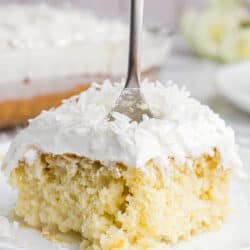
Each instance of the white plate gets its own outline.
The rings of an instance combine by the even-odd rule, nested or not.
[[[227,66],[218,72],[217,77],[217,81],[219,89],[222,95],[224,96],[233,103],[241,109],[250,113],[250,61],[247,61],[242,63],[230,66]]]
[[[167,250],[245,250],[250,250],[250,180],[241,180],[234,178],[232,185],[232,195],[234,211],[223,226],[221,230],[217,232],[207,233],[194,237],[193,239],[169,248]],[[77,249],[78,245],[63,245],[51,242],[42,238],[37,231],[23,227],[17,228],[13,234],[14,238],[1,237],[1,223],[0,226],[0,250],[56,250]],[[16,194],[6,182],[6,178],[0,173],[0,216],[9,214],[14,205]],[[244,162],[248,163],[250,159],[250,151],[242,151],[241,154]],[[8,143],[4,146],[0,147],[1,152],[5,151]]]

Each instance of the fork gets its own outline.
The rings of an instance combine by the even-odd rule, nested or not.
[[[153,115],[148,105],[146,102],[140,87],[141,87],[139,60],[140,50],[140,38],[142,34],[143,14],[144,0],[130,0],[130,27],[129,46],[128,65],[128,69],[126,81],[122,91],[115,103],[115,105],[109,114],[108,117],[109,120],[114,120],[113,114],[116,112],[123,114],[129,117],[132,121],[141,122],[145,115],[152,119]]]

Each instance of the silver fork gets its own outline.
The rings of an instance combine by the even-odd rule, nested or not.
[[[143,120],[143,116],[146,115],[152,119],[153,115],[148,105],[145,100],[140,88],[140,73],[139,62],[140,38],[142,34],[143,14],[144,0],[130,0],[130,29],[129,46],[128,65],[128,69],[126,81],[123,89],[120,95],[116,101],[115,105],[109,114],[108,117],[109,120],[114,120],[113,114],[116,112],[123,114],[129,117],[133,121],[141,122]]]

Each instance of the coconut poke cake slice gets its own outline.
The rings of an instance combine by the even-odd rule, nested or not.
[[[131,121],[128,117],[118,113],[113,114],[114,120],[110,121],[106,118],[121,90],[122,84],[112,84],[107,80],[103,85],[94,84],[85,92],[66,101],[58,108],[46,111],[30,122],[29,126],[16,137],[11,146],[4,162],[3,168],[9,174],[10,182],[19,191],[15,211],[27,224],[40,230],[79,233],[82,238],[81,249],[100,249],[104,250],[127,249],[165,249],[166,245],[187,239],[196,234],[219,228],[230,210],[230,174],[234,171],[241,171],[242,166],[238,155],[233,132],[218,115],[194,99],[183,89],[179,89],[176,85],[146,82],[143,83],[142,90],[156,118],[146,118],[140,123]]]

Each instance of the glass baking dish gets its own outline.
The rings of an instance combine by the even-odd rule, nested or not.
[[[125,76],[127,67],[128,37],[128,26],[119,13],[119,3],[116,7],[116,16],[112,15],[107,11],[100,12],[83,8],[77,1],[65,2],[52,1],[48,2],[42,1],[35,2],[27,1],[0,2],[0,104],[0,128],[11,126],[25,122],[39,113],[43,110],[56,106],[65,98],[79,93],[87,88],[89,83],[95,81],[100,82],[107,77],[117,81]],[[170,39],[161,29],[147,30],[143,32],[141,67],[144,73],[149,72],[162,65],[170,48]]]

